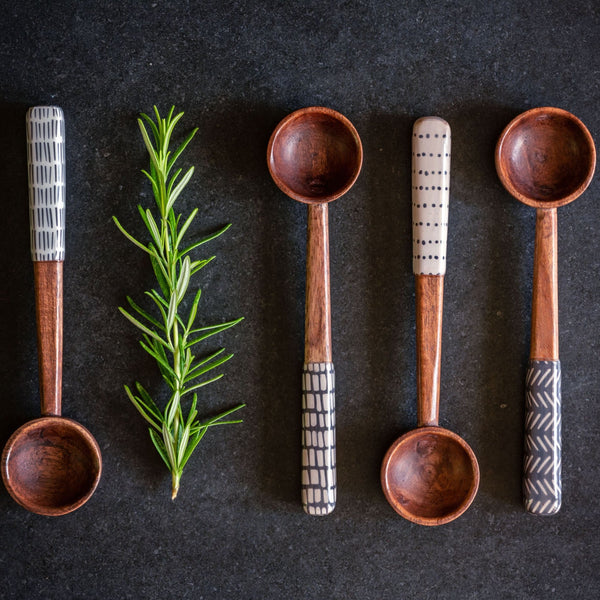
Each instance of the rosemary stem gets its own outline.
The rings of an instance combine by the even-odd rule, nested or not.
[[[149,254],[159,287],[147,292],[161,315],[157,317],[130,299],[132,313],[120,308],[125,317],[143,332],[144,340],[141,345],[156,361],[163,377],[170,388],[171,397],[162,411],[141,384],[136,383],[137,395],[126,386],[126,392],[136,408],[151,426],[150,437],[156,449],[172,474],[172,500],[177,496],[184,467],[209,425],[233,423],[238,421],[217,422],[244,405],[237,406],[215,417],[204,425],[197,416],[197,389],[219,379],[222,375],[202,380],[197,379],[220,366],[232,356],[216,352],[207,357],[196,357],[191,350],[196,344],[238,323],[241,319],[206,327],[194,328],[200,294],[198,289],[186,320],[179,309],[189,289],[191,277],[213,259],[193,260],[189,253],[200,245],[221,235],[229,226],[180,250],[180,243],[199,209],[194,209],[187,218],[175,213],[173,205],[194,172],[193,166],[179,179],[182,169],[175,169],[174,174],[168,176],[175,161],[195,135],[197,129],[193,130],[176,150],[170,150],[171,134],[175,125],[184,113],[173,116],[174,107],[164,119],[155,107],[156,122],[143,113],[137,121],[150,158],[150,169],[142,171],[151,181],[157,212],[139,207],[140,214],[151,236],[151,242],[147,245],[135,239],[123,229],[115,218],[115,222],[124,235],[137,246]],[[189,402],[189,394],[193,391],[193,399]]]

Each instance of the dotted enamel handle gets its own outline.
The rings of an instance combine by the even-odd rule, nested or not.
[[[336,461],[335,438],[335,380],[333,363],[308,363],[304,365],[303,376],[302,419],[302,502],[305,512],[311,515],[325,515],[331,513],[335,507],[336,499]]]
[[[413,272],[417,275],[444,275],[446,268],[446,251],[448,220],[451,136],[449,123],[438,117],[425,117],[417,120],[413,127],[412,150],[412,210],[413,232]]]
[[[523,486],[524,502],[525,507],[530,513],[538,515],[553,515],[559,511],[561,504],[561,371],[560,361],[548,361],[532,360],[529,364],[526,380],[526,392],[525,441]]]
[[[39,106],[30,108],[26,116],[29,183],[29,197],[32,259],[36,261],[64,261],[65,188],[65,128],[63,112],[58,106]]]

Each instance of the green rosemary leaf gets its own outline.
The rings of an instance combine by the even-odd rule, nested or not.
[[[181,269],[179,273],[179,280],[175,289],[175,293],[177,300],[177,304],[181,303],[187,291],[189,284],[191,275],[191,271],[190,262],[189,256],[186,256],[182,264]]]
[[[196,417],[198,413],[196,409],[197,403],[197,394],[194,394],[191,405],[189,410],[188,417],[186,423],[186,427],[191,428],[194,424]]]
[[[151,255],[153,254],[152,250],[148,247],[141,243],[125,230],[120,223],[117,218],[113,216],[113,220],[118,228],[122,232],[124,236],[141,249]]]
[[[169,195],[169,199],[167,205],[167,210],[170,210],[174,203],[181,193],[189,181],[192,176],[194,172],[194,167],[190,167],[179,183],[177,185],[173,191]]]
[[[167,467],[167,468],[171,469],[164,444],[162,438],[153,429],[149,429],[149,433],[152,441],[156,449],[163,460]]]
[[[182,117],[184,113],[182,112],[177,115],[172,119],[172,115],[174,111],[174,106],[170,108],[170,112],[165,122],[166,127],[164,136],[166,141],[167,139],[169,141],[175,126]],[[168,149],[168,145],[165,149],[166,150]]]
[[[204,381],[188,388],[183,388],[182,395],[190,393],[190,392],[205,386],[216,381],[217,381],[223,377],[223,374],[219,374],[213,378]]]
[[[183,429],[178,445],[177,461],[179,466],[181,467],[181,463],[185,455],[187,447],[189,442],[190,432],[190,427],[186,426]]]
[[[161,431],[161,427],[155,419],[157,415],[153,415],[151,411],[146,407],[141,399],[133,394],[128,386],[124,386],[127,395],[138,411],[147,422],[158,431]]]
[[[166,327],[169,338],[174,325],[177,312],[177,308],[178,304],[177,297],[174,293],[170,298],[169,307],[168,307]],[[170,340],[172,344],[176,340]]]
[[[167,166],[167,173],[170,171],[173,165],[179,156],[187,146],[195,135],[199,128],[195,128],[187,137],[184,141],[179,147],[172,155],[169,160]]]
[[[159,329],[163,331],[165,330],[164,326],[153,317],[146,311],[137,305],[129,295],[126,298],[131,307],[141,316],[148,320],[152,324]]]
[[[150,256],[151,263],[160,288],[162,292],[165,296],[169,296],[169,285],[167,279],[167,274],[163,266],[163,262],[158,259],[154,256]]]
[[[215,258],[214,256],[200,261],[195,261],[191,264],[192,268],[191,273],[193,275],[213,260]]]
[[[180,463],[181,470],[185,466],[189,459],[193,451],[204,436],[209,427],[205,426],[200,428],[194,435],[192,435],[188,443],[188,446],[186,450]]]
[[[149,126],[153,134],[154,138],[154,142],[158,145],[159,141],[159,133],[157,128],[154,122],[147,114],[141,113],[140,116]]]
[[[234,354],[229,354],[216,361],[208,363],[209,364],[199,365],[191,370],[186,378],[185,377],[184,384],[206,373],[213,369],[218,367],[232,358]]]
[[[145,215],[144,221],[146,225],[152,236],[154,244],[160,250],[162,248],[163,244],[159,230],[156,222],[150,210],[146,209],[145,213],[140,206],[140,211],[143,219]]]
[[[181,173],[183,169],[179,168],[172,176],[167,185],[167,196],[170,197],[173,187],[174,186],[177,179]]]
[[[246,406],[246,404],[244,403],[239,405],[225,411],[200,423],[199,422],[199,426],[209,426],[225,424],[222,420],[225,417],[237,411]]]
[[[194,323],[197,315],[197,312],[202,290],[200,287],[197,291],[191,306],[186,329],[186,334],[189,335],[190,330]]]
[[[180,244],[184,235],[191,224],[195,217],[198,212],[198,208],[195,208],[190,214],[179,231],[175,244],[177,247]]]
[[[199,333],[203,331],[207,332],[195,339],[188,342],[187,347],[190,347],[210,337],[228,329],[234,326],[243,320],[243,317],[232,321],[217,325],[201,328],[196,329],[189,332],[191,334]]]
[[[131,322],[137,327],[145,333],[158,341],[162,344],[168,347],[169,346],[168,342],[164,340],[155,332],[150,329],[144,325],[124,309],[121,307],[119,307],[119,311]]]
[[[150,140],[146,129],[141,119],[138,119],[138,123],[142,134],[143,139],[149,154],[152,163],[155,169],[159,172],[160,168],[158,162],[158,157],[154,149]]]
[[[215,239],[227,231],[231,226],[231,224],[228,224],[220,230],[204,238],[189,246],[181,253],[181,257],[196,248],[206,243]]]
[[[159,363],[160,367],[168,372],[168,374],[172,376],[176,376],[175,372],[165,359],[152,347],[140,340],[140,344],[144,350],[154,358]]]
[[[173,393],[172,397],[167,406],[167,412],[165,422],[167,425],[171,425],[174,421],[178,411],[180,408],[180,399],[183,392],[177,390]]]
[[[136,388],[139,395],[143,399],[145,404],[149,409],[156,417],[162,423],[163,418],[159,408],[153,400],[150,395],[140,383],[136,381]]]

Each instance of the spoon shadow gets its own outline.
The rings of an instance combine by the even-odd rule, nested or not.
[[[28,105],[16,103],[1,103],[0,110],[3,116],[0,137],[0,151],[3,158],[0,169],[6,201],[3,206],[4,235],[0,236],[0,278],[4,283],[0,292],[0,335],[3,341],[0,365],[0,378],[3,388],[3,400],[0,410],[0,442],[2,446],[17,427],[39,414],[39,407],[34,400],[37,396],[37,376],[35,318],[33,287],[33,277],[30,258],[27,174],[27,162],[25,117]]]

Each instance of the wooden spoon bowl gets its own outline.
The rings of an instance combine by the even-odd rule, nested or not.
[[[418,427],[398,439],[389,449],[382,463],[381,476],[383,491],[389,503],[400,515],[409,520],[422,525],[440,525],[456,519],[470,506],[477,492],[479,481],[479,467],[475,456],[469,445],[458,435],[446,429],[436,426]]]
[[[90,498],[97,486],[101,475],[101,455],[97,442],[87,429],[73,420],[61,417],[43,417],[26,423],[13,434],[5,446],[2,456],[2,475],[6,488],[15,501],[28,510],[42,515],[59,516],[76,510]]]
[[[287,195],[299,201],[307,203],[324,203],[337,199],[350,189],[358,177],[362,163],[362,146],[357,131],[349,120],[341,114],[331,109],[322,107],[309,107],[293,112],[281,121],[274,131],[270,139],[267,152],[268,166],[272,177],[279,188]]]
[[[524,112],[511,121],[501,135],[497,145],[495,158],[498,175],[506,190],[521,202],[536,208],[554,208],[562,206],[576,199],[587,187],[594,173],[595,159],[595,149],[592,137],[582,122],[570,112],[554,107],[540,107]]]

